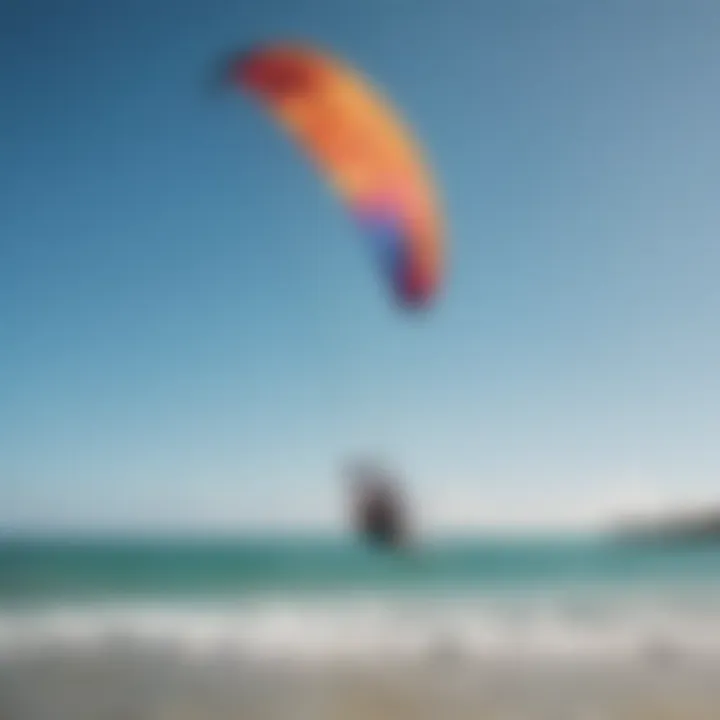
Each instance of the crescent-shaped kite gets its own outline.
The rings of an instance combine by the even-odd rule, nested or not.
[[[444,235],[437,197],[421,154],[409,131],[384,99],[357,73],[335,58],[312,47],[293,43],[277,43],[256,48],[232,60],[229,74],[234,85],[254,96],[306,151],[345,203],[378,254],[380,265],[396,299],[405,307],[418,308],[427,306],[436,295],[443,275]]]

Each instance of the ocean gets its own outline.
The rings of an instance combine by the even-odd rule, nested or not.
[[[583,643],[625,633],[627,643],[643,643],[643,631],[675,637],[679,632],[687,645],[691,640],[690,627],[694,625],[704,643],[711,632],[720,649],[720,547],[709,544],[624,545],[604,538],[474,539],[438,542],[408,553],[388,553],[350,542],[302,538],[238,540],[187,539],[159,540],[17,540],[0,543],[0,648],[25,640],[35,643],[63,626],[59,619],[82,618],[86,625],[81,636],[112,630],[112,618],[137,635],[147,625],[147,616],[173,618],[165,633],[192,633],[203,619],[226,641],[235,631],[241,645],[244,616],[253,631],[246,642],[282,645],[282,628],[287,629],[287,651],[302,643],[302,629],[307,631],[308,641],[326,638],[327,652],[351,648],[343,619],[355,628],[364,616],[364,640],[374,633],[379,644],[391,642],[394,623],[408,636],[414,617],[417,635],[431,645],[433,630],[446,643],[451,635],[456,645],[481,651],[483,643],[475,631],[482,630],[497,643],[505,630],[515,639],[517,623],[523,621],[530,639],[534,627],[551,644],[550,625],[558,638],[575,636],[578,653]],[[77,620],[64,628],[70,641],[70,627],[79,629]],[[234,632],[222,627],[222,621],[233,622]]]
[[[636,668],[617,674],[617,683],[637,675],[645,665],[669,662],[702,663],[709,693],[720,687],[720,546],[709,544],[624,545],[601,537],[492,538],[438,541],[405,553],[388,553],[347,541],[305,538],[117,540],[8,539],[0,544],[0,718],[106,717],[96,704],[114,695],[127,701],[128,668],[134,668],[136,682],[164,688],[163,703],[181,686],[185,693],[199,677],[169,685],[168,668],[206,668],[222,666],[232,708],[251,695],[246,682],[253,672],[270,672],[281,695],[298,703],[298,688],[318,687],[307,680],[292,691],[277,679],[284,672],[322,668],[326,699],[329,673],[344,668],[364,668],[433,667],[431,678],[463,675],[457,667],[484,667],[483,678],[494,677],[487,667],[536,667],[526,678],[564,664],[564,668]],[[274,692],[266,690],[264,710],[226,717],[270,717],[267,703],[279,700]],[[126,716],[157,718],[158,697],[152,702]],[[56,694],[59,688],[76,703],[61,711]],[[77,697],[94,698],[94,711],[80,712]],[[87,678],[103,669],[103,691]],[[428,677],[416,682],[418,693],[430,687]],[[297,717],[291,709],[276,710],[276,717]],[[566,694],[567,674],[554,684]],[[205,705],[197,717],[215,717]],[[718,707],[714,694],[708,706]]]

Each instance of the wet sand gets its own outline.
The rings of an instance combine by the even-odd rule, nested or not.
[[[720,717],[720,662],[716,659],[656,659],[610,662],[541,661],[537,658],[499,662],[440,657],[410,662],[375,662],[325,665],[263,665],[234,657],[178,658],[162,652],[151,653],[117,649],[113,652],[49,655],[6,658],[0,667],[0,720],[356,720],[463,720],[472,718],[492,720],[716,720]]]

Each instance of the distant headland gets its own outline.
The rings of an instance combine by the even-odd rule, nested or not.
[[[691,511],[668,513],[661,517],[649,518],[626,517],[615,523],[613,530],[614,537],[624,541],[683,542],[701,542],[712,541],[720,543],[720,505],[714,507]]]

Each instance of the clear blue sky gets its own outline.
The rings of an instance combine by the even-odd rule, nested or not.
[[[336,466],[349,453],[378,450],[409,474],[429,513],[449,524],[500,517],[516,502],[536,516],[587,512],[583,503],[632,492],[701,497],[720,487],[720,239],[720,6],[717,2],[648,0],[577,1],[311,0],[125,0],[118,2],[28,0],[0,5],[0,528],[228,526],[330,523],[340,510]],[[450,229],[449,272],[444,296],[427,317],[411,319],[392,308],[360,233],[301,154],[248,99],[217,91],[208,80],[219,57],[249,43],[281,36],[318,42],[363,69],[396,101],[424,143],[442,191]]]

